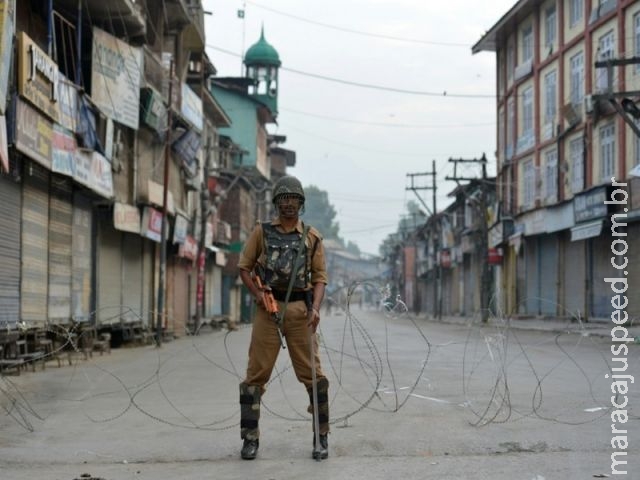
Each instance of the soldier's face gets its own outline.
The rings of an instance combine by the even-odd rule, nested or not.
[[[277,198],[276,204],[278,212],[281,217],[288,218],[294,218],[298,216],[300,209],[302,205],[302,200],[299,195],[291,194],[293,195],[284,194]]]

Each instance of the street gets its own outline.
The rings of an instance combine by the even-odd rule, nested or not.
[[[607,478],[640,478],[640,424],[636,410],[639,394],[638,383],[629,386],[628,475],[611,475],[611,381],[606,378],[611,360],[608,339],[576,333],[563,334],[441,322],[406,316],[391,319],[376,311],[356,309],[350,313],[335,311],[321,321],[322,366],[329,379],[332,424],[329,459],[319,462],[311,460],[312,434],[307,393],[296,379],[285,349],[281,355],[263,400],[260,449],[256,461],[240,460],[238,386],[244,371],[251,326],[233,332],[204,330],[198,336],[186,337],[155,347],[122,348],[59,368],[51,361],[45,370],[1,377],[0,466],[2,480],[143,479],[390,479],[462,479],[533,480]],[[639,345],[630,344],[628,375],[638,371]]]

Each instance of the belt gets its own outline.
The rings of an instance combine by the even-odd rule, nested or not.
[[[302,301],[306,300],[306,291],[291,291],[289,298],[289,302]],[[272,292],[275,299],[279,301],[284,302],[286,298],[286,290],[273,290]]]

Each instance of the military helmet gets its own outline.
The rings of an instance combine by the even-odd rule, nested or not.
[[[301,197],[303,204],[305,200],[305,196],[303,188],[301,183],[296,177],[292,176],[284,176],[278,179],[273,188],[272,201],[275,203],[280,196],[285,195],[297,195]]]

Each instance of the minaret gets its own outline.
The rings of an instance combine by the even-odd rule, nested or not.
[[[261,31],[261,36],[258,42],[251,46],[247,51],[244,58],[244,63],[246,67],[246,77],[254,80],[254,84],[249,87],[248,94],[252,97],[264,104],[270,109],[274,118],[277,116],[278,110],[277,104],[278,88],[278,69],[281,64],[278,52],[264,38],[264,26]]]

